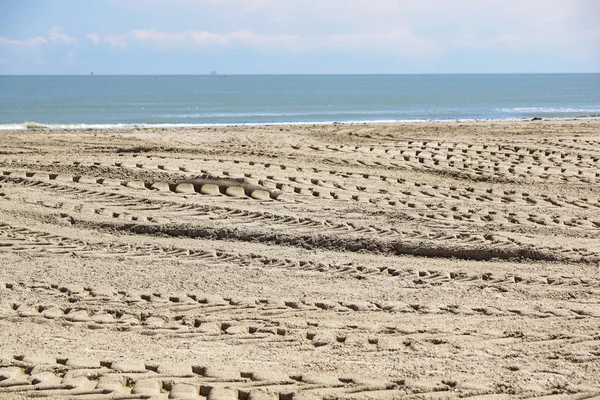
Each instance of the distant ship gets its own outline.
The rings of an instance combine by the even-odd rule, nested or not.
[[[213,71],[212,70],[211,75],[216,76],[214,75],[218,75],[217,71]]]

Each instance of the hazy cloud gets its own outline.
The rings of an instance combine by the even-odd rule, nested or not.
[[[121,36],[117,35],[105,35],[103,39],[111,46],[120,48],[124,50],[127,48],[127,43],[125,38]]]
[[[123,36],[123,41],[128,39],[143,42],[149,42],[161,46],[178,46],[186,44],[209,45],[228,45],[231,41],[231,35],[225,35],[212,33],[204,31],[172,32],[162,32],[150,29],[150,30],[139,29],[133,31],[128,34]]]
[[[48,42],[45,38],[41,37],[36,37],[23,40],[16,40],[0,37],[0,45],[4,45],[20,47],[35,47],[39,46]]]
[[[77,43],[77,38],[71,37],[61,32],[59,28],[52,28],[47,36],[43,37],[39,36],[22,40],[8,39],[9,38],[0,37],[0,45],[8,45],[18,47],[28,48],[32,48],[51,43],[56,44],[73,44]]]
[[[69,44],[73,44],[78,42],[77,38],[71,37],[61,32],[59,28],[53,28],[50,30],[50,34],[47,39],[54,43]]]
[[[312,52],[338,50],[377,50],[414,57],[421,57],[430,55],[436,52],[436,48],[426,40],[415,36],[409,27],[403,27],[381,33],[338,34],[319,36],[305,36],[293,34],[260,34],[247,30],[240,30],[228,33],[216,33],[203,31],[167,32],[150,29],[138,29],[122,35],[109,35],[104,38],[110,45],[123,48],[139,43],[144,43],[162,50],[173,50],[201,48],[205,47],[246,48],[261,51],[292,53]]]
[[[96,45],[99,44],[100,40],[100,36],[98,34],[94,33],[89,33],[85,35],[87,36],[86,37]]]
[[[261,72],[277,71],[346,72],[405,72],[600,71],[600,8],[598,0],[434,0],[420,1],[386,0],[99,0],[90,3],[77,0],[62,0],[58,3],[35,0],[37,6],[10,8],[20,12],[11,19],[20,23],[0,25],[0,55],[17,71],[47,71],[31,68],[34,56],[47,59],[50,71],[59,70],[55,58],[76,47],[78,52],[77,65],[92,64],[97,71],[103,65],[110,71],[194,71],[192,65],[211,64],[212,69]],[[147,64],[149,57],[156,61]],[[9,0],[20,5],[19,0]],[[63,53],[56,50],[63,46]]]
[[[414,55],[469,48],[495,50],[495,45],[507,50],[541,46],[569,51],[598,53],[597,42],[590,35],[595,33],[600,25],[600,9],[597,0],[537,0],[519,1],[497,0],[429,0],[425,2],[389,0],[244,0],[132,0],[125,2],[109,0],[117,7],[137,10],[144,19],[147,15],[164,16],[164,20],[178,15],[195,16],[199,18],[177,18],[180,23],[179,33],[168,27],[138,30],[123,39],[129,42],[132,37],[139,41],[160,45],[168,43],[180,45],[186,42],[206,45],[215,44],[231,46],[236,43],[262,49],[284,47],[286,51],[331,48],[337,46],[341,49],[361,49],[374,48],[384,52]],[[198,24],[213,27],[198,30]],[[230,34],[213,33],[218,30]]]
[[[526,1],[494,0],[430,0],[421,2],[415,1],[381,0],[285,0],[130,0],[126,2],[109,0],[116,7],[134,9],[142,14],[154,14],[165,15],[184,12],[189,14],[201,16],[208,13],[221,16],[224,24],[229,18],[240,22],[239,16],[246,16],[246,23],[260,14],[260,22],[272,25],[281,20],[287,22],[296,20],[302,22],[305,29],[311,29],[320,21],[327,22],[338,28],[345,24],[356,31],[365,31],[374,28],[386,30],[396,23],[413,25],[450,24],[477,27],[483,27],[489,24],[503,26],[510,29],[514,23],[544,26],[549,22],[560,23],[570,20],[600,21],[598,0],[530,0]],[[555,29],[557,25],[545,27]],[[251,15],[247,14],[249,10],[255,13]]]

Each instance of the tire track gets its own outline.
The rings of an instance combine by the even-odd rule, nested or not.
[[[471,188],[451,194],[444,193],[439,187],[428,188],[427,185],[415,184],[418,190],[402,190],[403,198],[388,196],[382,197],[361,194],[345,196],[335,192],[328,192],[335,200],[353,200],[381,204],[382,200],[395,207],[402,206],[402,211],[412,218],[420,218],[426,221],[436,221],[449,225],[460,223],[485,225],[491,223],[513,226],[529,225],[544,228],[560,228],[578,231],[588,234],[590,230],[600,229],[600,219],[594,219],[595,214],[591,212],[578,217],[562,218],[557,214],[543,214],[500,210],[496,203],[516,204],[520,209],[524,206],[536,207],[539,213],[539,203],[542,199],[554,208],[572,205],[586,210],[591,207],[574,199],[544,196],[540,200],[523,192],[521,198],[513,195],[517,193],[505,191],[503,196],[491,197],[492,190],[484,191]],[[281,200],[291,199],[287,193],[276,192],[269,194],[268,189],[243,188],[242,186],[233,186],[219,185],[209,182],[221,182],[220,178],[198,178],[177,184],[133,182],[119,182],[121,185],[136,189],[149,189],[168,191],[175,193],[192,194],[199,193],[217,195],[225,194],[235,197],[247,196],[259,200],[267,200],[274,197]],[[295,193],[306,193],[320,199],[325,198],[328,193],[311,186],[307,188],[294,188]],[[462,206],[463,202],[473,200],[495,202],[495,207],[476,207]],[[266,187],[284,189],[284,184],[274,184],[261,180],[257,182]],[[30,172],[29,179],[38,180],[42,174]],[[4,176],[8,176],[19,173],[5,171]],[[106,178],[94,178],[97,184]],[[430,199],[439,199],[443,201],[432,203]],[[600,208],[600,201],[594,207]],[[43,173],[42,181],[47,174]],[[295,182],[299,178],[292,178]],[[72,180],[78,180],[76,176]]]
[[[58,190],[64,194],[73,193],[83,194],[97,202],[103,202],[127,208],[135,207],[150,208],[153,212],[153,203],[160,209],[178,208],[197,211],[199,216],[213,213],[213,218],[207,223],[202,224],[202,220],[195,219],[193,224],[181,223],[166,225],[114,222],[94,222],[85,220],[77,221],[98,228],[109,228],[141,234],[153,234],[160,233],[172,236],[181,236],[266,242],[311,248],[337,249],[347,251],[365,250],[391,254],[407,254],[438,257],[453,257],[479,259],[502,258],[528,258],[538,260],[565,260],[572,259],[571,254],[577,254],[577,260],[587,262],[599,259],[598,255],[589,252],[582,255],[573,250],[549,247],[525,245],[508,236],[495,235],[445,232],[384,228],[372,225],[360,226],[350,223],[336,223],[305,218],[298,218],[262,212],[211,206],[184,205],[163,200],[161,201],[109,193],[83,190],[77,188],[18,178],[2,177],[12,182]],[[224,220],[223,226],[214,226],[218,219]],[[111,214],[117,218],[122,214],[117,212]],[[264,222],[254,227],[260,221]],[[281,229],[276,226],[282,224]]]
[[[68,175],[43,172],[9,171],[4,171],[2,175],[17,179],[30,178],[43,181],[48,180],[70,183],[97,184],[116,187],[123,186],[135,189],[164,191],[176,193],[187,194],[226,195],[232,197],[245,197],[258,200],[267,200],[272,199],[277,200],[282,194],[280,191],[272,190],[250,183],[243,179],[221,178],[209,176],[205,176],[188,179],[178,180],[174,183],[158,182],[131,181],[109,178],[82,176],[72,176]]]
[[[242,400],[273,399],[296,400],[309,398],[314,399],[367,399],[375,397],[384,399],[405,398],[427,398],[431,397],[460,398],[476,395],[523,394],[534,394],[528,389],[516,391],[510,387],[496,387],[455,380],[451,376],[415,379],[367,377],[361,376],[340,376],[333,373],[317,373],[310,371],[283,372],[276,369],[247,368],[242,370],[227,365],[213,364],[174,364],[136,359],[101,359],[20,354],[16,355],[5,355],[0,361],[0,392],[3,396],[22,395],[29,397],[57,397],[107,399],[135,399],[164,398],[198,400]],[[568,398],[579,399],[590,398],[599,394],[600,390],[589,386],[583,391],[550,389],[534,395],[556,395],[562,393]]]
[[[501,318],[506,317],[515,317],[533,320],[551,318],[570,319],[579,321],[592,318],[600,318],[600,312],[592,307],[579,306],[568,308],[515,307],[505,308],[480,304],[474,308],[454,305],[434,305],[427,302],[413,303],[398,301],[355,301],[315,300],[310,298],[281,300],[231,297],[223,297],[217,294],[192,292],[183,292],[171,294],[130,292],[123,290],[64,287],[60,285],[40,283],[28,286],[5,282],[0,289],[4,299],[0,307],[0,319],[16,322],[24,320],[51,321],[82,325],[89,329],[111,329],[119,331],[132,331],[186,335],[198,335],[212,338],[237,336],[272,341],[307,340],[317,347],[335,343],[346,343],[346,337],[362,334],[362,345],[378,343],[378,336],[397,335],[402,332],[396,328],[396,317],[408,314],[429,315],[464,315]],[[384,327],[375,327],[358,322],[363,314],[380,313]],[[314,321],[332,321],[342,314],[347,314],[338,328],[332,330],[329,323],[322,325]],[[44,298],[35,303],[19,301],[23,295],[35,294]],[[581,341],[595,341],[594,335],[565,338]],[[461,336],[467,334],[452,331],[452,335]],[[550,334],[551,340],[556,340],[555,335]],[[358,344],[356,336],[351,342]],[[521,334],[522,339],[528,335]],[[496,338],[507,336],[503,334]]]
[[[600,280],[595,277],[579,277],[570,275],[548,276],[521,274],[495,274],[491,272],[476,274],[459,271],[453,272],[431,269],[427,270],[411,268],[383,267],[369,267],[352,263],[326,263],[307,260],[292,260],[285,258],[272,258],[250,253],[245,255],[217,251],[209,251],[171,246],[122,244],[118,242],[94,243],[0,223],[0,251],[35,253],[42,255],[51,254],[67,254],[82,257],[146,257],[150,256],[168,259],[182,259],[199,260],[206,263],[249,265],[272,268],[295,269],[333,274],[349,275],[361,279],[379,276],[399,280],[414,287],[424,287],[448,283],[485,284],[489,285],[508,284],[561,287],[573,288],[577,287],[590,288],[600,287]]]
[[[96,360],[22,355],[8,356],[0,364],[0,387],[0,394],[23,394],[33,397],[67,396],[71,398],[120,399],[142,399],[155,398],[225,400],[278,399],[295,399],[306,398],[305,394],[317,399],[334,393],[338,395],[360,393],[367,396],[372,392],[376,393],[383,390],[393,390],[400,395],[400,384],[392,381],[368,381],[359,377],[353,378],[302,373],[287,374],[277,371],[252,370],[240,371],[225,365],[178,365],[162,364],[140,360]]]
[[[454,143],[449,146],[427,146],[428,141],[400,141],[401,145],[388,148],[379,148],[375,146],[311,145],[305,147],[321,155],[330,154],[336,156],[334,160],[328,157],[323,160],[337,163],[341,162],[356,166],[367,166],[391,169],[415,169],[433,173],[451,174],[457,178],[481,180],[495,179],[510,182],[531,179],[559,181],[598,182],[600,177],[600,170],[593,156],[568,153],[553,154],[549,151],[505,144],[499,145],[496,151],[484,149],[487,145],[479,145],[479,149],[473,149],[473,144]],[[267,156],[267,153],[245,150],[241,150],[237,147],[224,147],[221,151],[225,154],[253,156],[260,155]],[[293,146],[293,150],[300,150],[303,146]],[[370,153],[371,157],[359,157],[365,153]],[[346,148],[347,152],[341,152],[341,148]],[[556,155],[560,161],[554,161]],[[557,166],[561,168],[551,169]],[[582,161],[587,158],[588,162]]]
[[[262,171],[271,167],[278,167],[282,170],[294,170],[304,173],[308,170],[312,174],[307,179],[294,176],[256,176],[252,173],[238,172],[239,178],[233,178],[230,185],[234,185],[236,180],[261,185],[266,190],[280,190],[290,194],[305,192],[319,198],[329,198],[339,200],[358,200],[359,195],[365,199],[361,201],[380,202],[390,198],[390,194],[389,187],[400,186],[399,192],[426,199],[437,198],[444,200],[474,200],[479,202],[500,203],[517,203],[521,206],[538,207],[542,205],[553,207],[573,206],[583,209],[600,208],[600,199],[592,201],[564,196],[550,197],[546,195],[537,196],[521,191],[494,191],[492,186],[486,189],[447,187],[436,185],[432,186],[423,182],[409,182],[402,178],[370,173],[329,171],[325,171],[315,168],[310,169],[299,167],[293,168],[288,166],[235,160],[218,160],[204,159],[203,162],[219,161],[219,163],[244,164],[240,171],[246,171],[249,167],[260,166]],[[167,190],[177,194],[176,183],[182,179],[173,178],[166,182],[162,181],[157,182],[121,180],[121,185],[139,189],[156,190]],[[127,170],[140,170],[157,172],[161,178],[166,172],[164,163],[153,166],[141,163],[116,162],[105,167]],[[216,172],[205,169],[194,171],[187,167],[181,166],[167,174],[181,175],[185,180],[190,178],[189,173],[217,176],[231,176],[231,171]],[[349,187],[344,184],[331,180],[331,175],[345,178],[362,179],[367,183]],[[104,164],[97,162],[86,165],[92,172]],[[77,181],[80,176],[59,176],[63,179]],[[228,186],[223,184],[219,189],[221,194],[225,194]],[[50,179],[55,179],[59,174],[49,173]],[[80,162],[72,162],[80,168],[85,165]],[[326,178],[314,177],[325,173]],[[370,190],[371,186],[377,182],[381,183]],[[383,196],[375,194],[383,192],[389,193]],[[69,167],[62,164],[58,170]],[[389,201],[397,202],[402,200],[395,198]],[[4,175],[10,175],[11,171],[5,171]],[[278,191],[270,195],[276,198]],[[201,193],[199,186],[195,191]],[[103,181],[100,176],[96,181]],[[351,193],[344,197],[345,192]],[[30,176],[36,172],[29,172]]]
[[[600,386],[593,378],[600,370],[599,294],[600,280],[593,268],[600,262],[598,184],[600,167],[594,121],[459,124],[245,127],[142,131],[34,132],[5,135],[5,151],[0,157],[0,258],[6,261],[0,272],[0,324],[5,331],[0,348],[0,398],[163,399],[260,400],[444,398],[535,398],[579,400],[600,397]],[[182,362],[175,366],[161,357]]]

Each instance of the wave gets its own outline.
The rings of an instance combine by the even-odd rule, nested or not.
[[[214,127],[225,126],[265,126],[288,125],[312,125],[317,124],[321,125],[342,124],[384,123],[419,122],[426,122],[432,120],[418,119],[412,120],[384,120],[328,121],[292,122],[245,123],[237,123],[233,122],[229,123],[127,123],[105,124],[43,124],[35,123],[34,126],[30,123],[14,124],[0,124],[0,131],[15,130],[97,130],[139,129],[188,128]]]
[[[151,116],[155,118],[176,119],[190,119],[195,118],[199,119],[208,118],[262,118],[266,117],[275,118],[280,118],[287,117],[291,119],[306,117],[317,117],[322,116],[337,117],[341,118],[351,116],[386,116],[388,117],[396,115],[416,115],[420,116],[429,115],[458,115],[464,113],[458,110],[446,109],[448,110],[384,110],[376,111],[372,110],[352,111],[331,111],[317,110],[310,112],[292,112],[284,113],[247,112],[237,113],[233,112],[229,113],[192,113],[170,114],[154,114]]]
[[[492,111],[498,112],[507,113],[583,113],[600,114],[600,106],[594,108],[584,107],[580,108],[572,107],[518,107],[496,108]]]
[[[373,112],[367,111],[345,112],[336,112],[317,111],[313,112],[278,113],[203,113],[181,114],[155,114],[151,117],[160,118],[175,119],[179,118],[183,119],[200,118],[247,118],[268,117],[277,118],[288,117],[292,118],[297,117],[305,117],[325,115],[332,116],[370,115],[380,115],[401,114],[401,112],[390,111],[388,112]]]
[[[296,125],[300,126],[309,125],[324,125],[343,124],[352,125],[363,124],[416,123],[439,122],[474,122],[497,121],[521,121],[528,118],[513,116],[512,117],[456,118],[417,118],[395,119],[325,120],[293,121],[287,120],[272,122],[238,122],[206,123],[134,123],[90,124],[83,123],[69,124],[52,124],[31,122],[0,124],[0,131],[17,130],[72,130],[76,131],[93,130],[143,129],[194,128],[229,126],[263,126]],[[594,114],[586,116],[579,116],[578,118],[598,117],[599,115]],[[559,120],[564,117],[557,116],[545,118]],[[588,112],[600,114],[600,110]]]
[[[137,126],[142,124],[82,124],[52,124],[33,122],[26,122],[22,123],[18,123],[0,124],[0,130],[89,130],[112,129],[118,129]]]

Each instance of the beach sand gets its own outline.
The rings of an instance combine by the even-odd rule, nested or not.
[[[584,399],[600,395],[600,119],[567,120],[253,126],[77,131],[3,131],[0,158],[0,398],[48,397],[93,399],[144,398],[257,400],[443,398],[483,396],[487,399],[546,396],[550,399]]]

